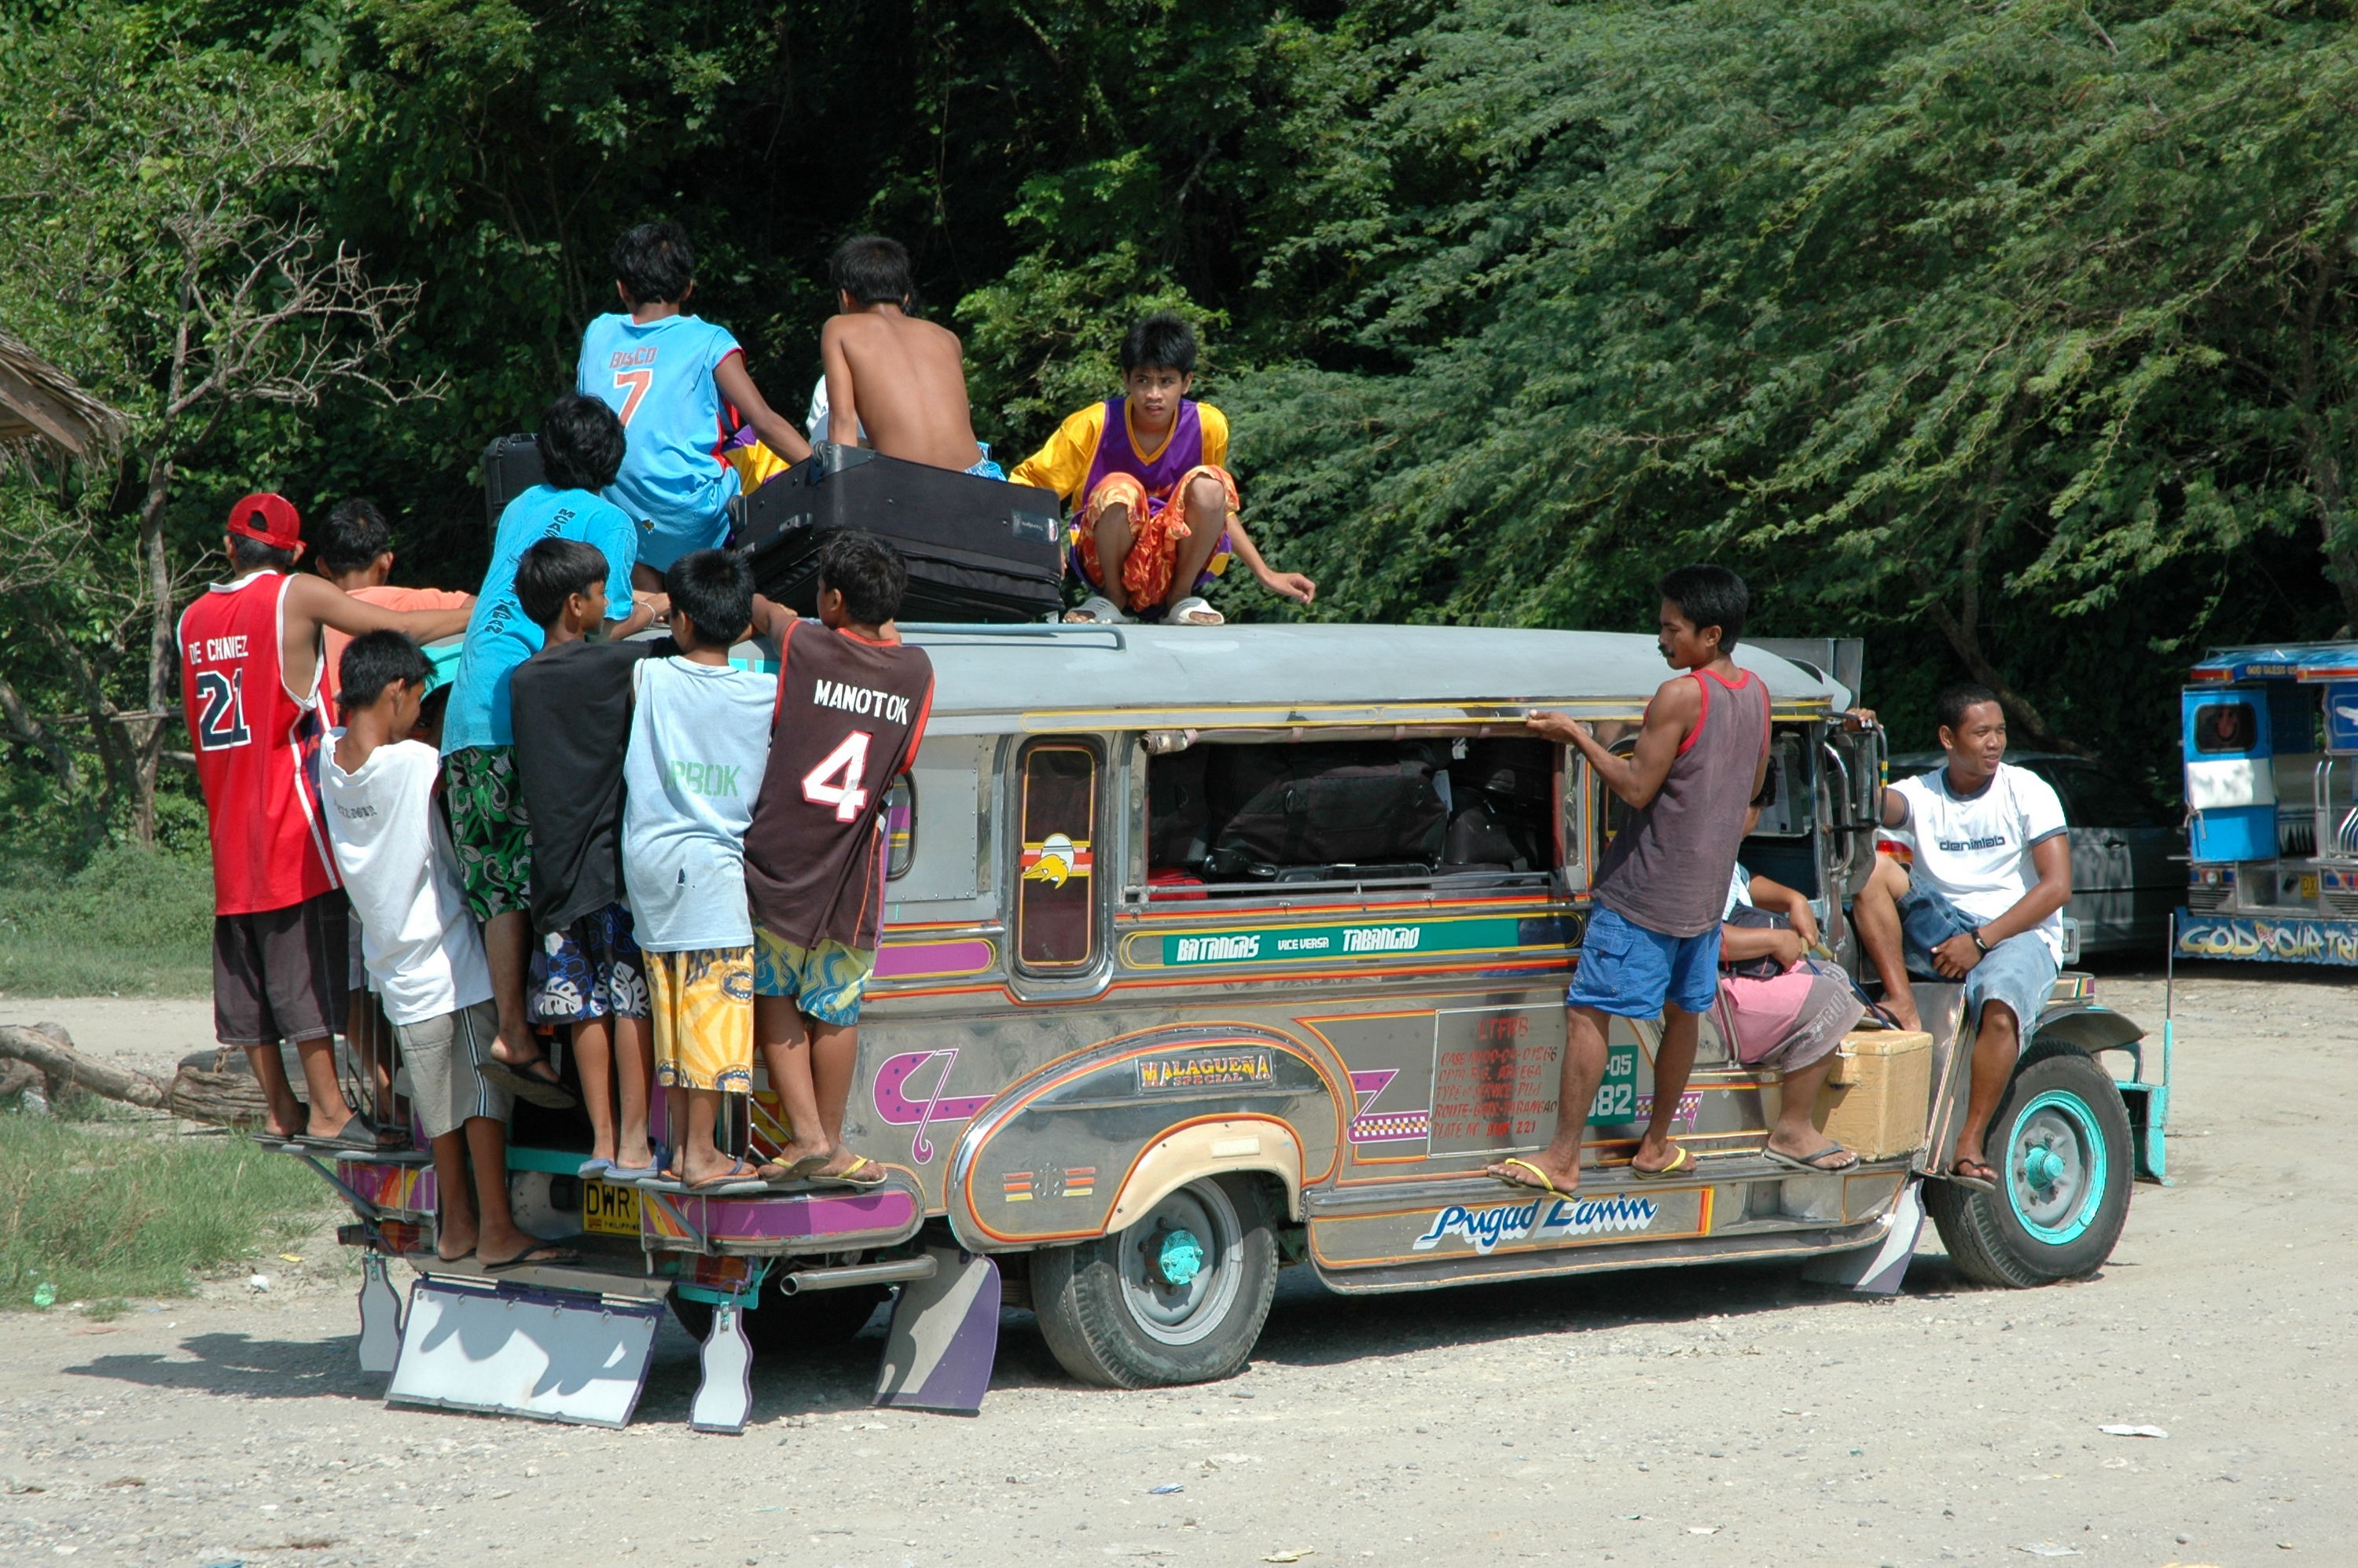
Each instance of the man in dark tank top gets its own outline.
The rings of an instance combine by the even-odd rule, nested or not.
[[[1736,573],[1716,566],[1692,564],[1660,580],[1659,641],[1664,658],[1682,674],[1662,684],[1649,704],[1632,754],[1616,756],[1584,725],[1559,712],[1534,712],[1526,721],[1538,735],[1573,744],[1632,814],[1602,858],[1591,886],[1596,906],[1567,999],[1567,1038],[1554,1139],[1532,1159],[1506,1158],[1487,1168],[1500,1182],[1566,1195],[1577,1188],[1587,1110],[1606,1068],[1608,1019],[1663,1017],[1650,1122],[1629,1165],[1633,1175],[1649,1180],[1694,1172],[1695,1158],[1668,1136],[1695,1057],[1699,1022],[1716,996],[1721,918],[1743,834],[1746,811],[1764,778],[1769,741],[1769,702],[1764,680],[1736,667],[1731,656],[1748,610],[1748,590]]]

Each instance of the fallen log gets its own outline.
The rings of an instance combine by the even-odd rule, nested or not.
[[[236,1127],[258,1123],[265,1119],[265,1105],[259,1084],[236,1053],[201,1053],[182,1063],[170,1082],[139,1072],[96,1062],[76,1052],[65,1029],[53,1023],[29,1025],[0,1024],[0,1061],[20,1062],[45,1078],[53,1105],[71,1087],[126,1104],[214,1125]]]

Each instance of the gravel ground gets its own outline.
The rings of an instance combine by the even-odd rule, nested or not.
[[[234,1281],[101,1325],[70,1314],[0,1314],[0,1562],[181,1564],[611,1563],[899,1565],[1157,1559],[1186,1564],[1550,1559],[1740,1565],[2017,1563],[2051,1555],[2105,1564],[2358,1563],[2352,1206],[2331,1197],[2329,1128],[2358,1117],[2358,1030],[2348,977],[2219,968],[2181,984],[2173,1188],[2142,1185],[2115,1259],[2093,1280],[2029,1292],[1988,1292],[1960,1281],[1929,1231],[1902,1296],[1873,1302],[1801,1283],[1791,1266],[1729,1266],[1350,1300],[1289,1273],[1253,1366],[1228,1384],[1109,1394],[1065,1379],[1026,1314],[1008,1315],[992,1395],[975,1420],[868,1411],[874,1336],[756,1368],[755,1425],[735,1440],[687,1433],[696,1346],[667,1328],[635,1424],[624,1433],[386,1409],[380,1380],[353,1369],[353,1271],[323,1235],[298,1266],[269,1260],[266,1294]],[[7,1003],[0,1016],[59,1018],[87,1049],[160,1064],[204,1040],[204,1003]],[[2158,1031],[2159,984],[2107,977],[2101,996]],[[2105,1436],[2104,1423],[2155,1424],[2164,1439]]]

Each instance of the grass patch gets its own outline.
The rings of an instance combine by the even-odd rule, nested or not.
[[[0,863],[0,991],[16,997],[135,996],[199,997],[210,995],[212,895],[209,858],[201,853],[145,851],[127,846],[109,846],[70,875],[17,858]]]
[[[53,1285],[56,1302],[117,1303],[121,1298],[187,1295],[200,1278],[222,1272],[310,1233],[335,1205],[324,1184],[292,1160],[234,1136],[178,1136],[161,1123],[115,1120],[71,1121],[16,1112],[0,1112],[0,1308],[29,1308],[41,1283]]]

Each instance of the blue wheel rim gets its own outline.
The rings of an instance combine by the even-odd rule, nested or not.
[[[2007,1143],[2004,1177],[2006,1195],[2014,1216],[2031,1238],[2049,1246],[2066,1246],[2084,1234],[2095,1221],[2108,1186],[2109,1152],[2093,1108],[2079,1095],[2068,1090],[2048,1090],[2038,1095],[2016,1116]]]

